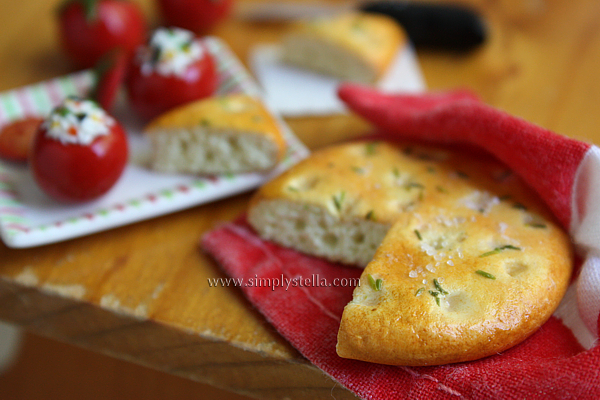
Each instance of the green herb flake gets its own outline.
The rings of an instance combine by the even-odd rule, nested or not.
[[[421,184],[416,182],[412,182],[408,183],[404,186],[406,190],[411,190],[409,189],[416,188],[423,189],[425,188],[424,185]]]
[[[448,193],[448,192],[444,187],[440,186],[436,186],[436,190],[441,193]]]
[[[295,187],[291,186],[288,186],[287,190],[288,189],[290,191],[295,192],[299,192],[299,189]]]
[[[495,280],[496,278],[495,276],[485,271],[481,270],[476,270],[475,273],[489,279]]]
[[[362,174],[366,171],[363,168],[355,166],[353,166],[352,169],[355,173],[360,174]]]
[[[368,274],[367,275],[368,282],[370,287],[374,290],[376,289],[376,282],[372,275]]]
[[[383,284],[383,280],[381,279],[379,279],[375,280],[372,275],[368,274],[367,273],[367,277],[370,287],[375,291],[380,291],[382,288]]]
[[[399,178],[400,177],[400,173],[398,169],[399,168],[394,168],[392,172],[395,178]]]
[[[203,118],[203,119],[200,120],[200,125],[204,127],[207,127],[211,125],[209,120]]]
[[[419,240],[421,241],[422,239],[422,237],[419,231],[420,230],[415,229],[414,232]]]
[[[538,228],[543,229],[547,228],[547,225],[542,223],[538,223],[530,222],[532,223],[527,223],[524,225],[534,228]]]
[[[500,253],[501,250],[497,249],[493,249],[495,250],[489,251],[478,256],[481,258],[486,257]]]
[[[81,2],[83,7],[85,18],[87,23],[91,24],[98,19],[98,7],[97,1],[91,0],[84,0]]]
[[[436,172],[435,168],[434,168],[430,166],[430,167],[427,168],[427,172],[431,173],[435,173]]]
[[[420,296],[425,289],[426,288],[422,287],[420,288],[415,292],[415,296],[418,296],[416,297]]]
[[[159,61],[161,57],[162,51],[159,47],[153,46],[152,46],[150,52],[151,50],[151,55],[150,60],[152,64],[157,64]]]
[[[376,147],[378,144],[378,142],[370,142],[366,144],[366,154],[369,155],[374,155],[376,152]]]
[[[429,294],[434,297],[437,305],[440,306],[440,298],[437,296],[439,296],[439,292],[431,290],[429,290]]]
[[[333,198],[334,205],[338,212],[342,210],[342,206],[345,196],[345,191],[342,191],[339,196],[339,197],[334,195]]]
[[[511,245],[505,245],[503,246],[497,247],[493,250],[479,255],[480,258],[486,257],[497,254],[504,250],[516,250],[520,251],[522,249],[521,248]]]
[[[415,203],[416,202],[412,201],[407,204],[402,206],[402,210],[405,211],[412,211],[412,210],[415,205]]]
[[[374,210],[370,210],[366,215],[365,219],[375,221],[376,219],[375,220]]]
[[[190,41],[183,43],[181,46],[182,51],[186,52],[190,52],[189,51],[192,45],[192,42]]]
[[[67,116],[70,112],[68,108],[64,106],[59,106],[61,107],[56,108],[54,112],[58,114],[63,117]]]
[[[444,295],[446,295],[450,293],[448,292],[442,288],[438,280],[437,279],[433,279],[433,283],[438,292]]]
[[[361,19],[357,18],[352,22],[351,29],[356,32],[360,32],[363,31],[364,27],[363,21]]]

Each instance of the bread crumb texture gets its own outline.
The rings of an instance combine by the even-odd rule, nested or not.
[[[163,114],[149,124],[146,130],[152,141],[152,156],[151,165],[153,169],[163,172],[178,172],[204,174],[238,173],[269,170],[279,162],[284,154],[286,145],[278,123],[259,100],[247,95],[235,94],[196,101]]]
[[[572,251],[568,236],[557,226],[549,212],[529,188],[505,167],[487,157],[413,145],[393,145],[382,142],[356,142],[322,149],[261,188],[251,201],[248,217],[251,224],[263,238],[327,259],[366,268],[350,303],[345,307],[338,335],[337,353],[343,357],[394,365],[425,366],[474,360],[506,350],[525,339],[547,320],[558,305],[567,287],[572,268]],[[381,280],[378,288],[373,285],[371,279]]]

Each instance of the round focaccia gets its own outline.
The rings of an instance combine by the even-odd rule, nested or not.
[[[352,265],[366,267],[350,302],[344,310],[338,335],[337,353],[342,357],[387,364],[418,366],[443,364],[473,360],[500,352],[524,340],[551,316],[566,291],[572,268],[572,250],[568,236],[554,223],[551,215],[534,193],[510,170],[487,157],[413,145],[396,145],[370,141],[339,145],[321,150],[261,188],[251,201],[247,219],[262,237],[303,252]]]

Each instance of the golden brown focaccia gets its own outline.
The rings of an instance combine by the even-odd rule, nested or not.
[[[500,352],[524,340],[548,319],[564,295],[573,268],[569,237],[552,221],[551,216],[534,194],[518,177],[496,162],[446,150],[413,146],[398,147],[381,142],[358,142],[323,149],[264,186],[251,201],[248,220],[263,238],[327,259],[366,267],[352,300],[345,308],[338,335],[337,353],[343,357],[394,365],[434,365],[472,360]]]
[[[153,147],[152,168],[164,172],[183,172],[205,174],[214,174],[264,171],[273,168],[281,159],[285,152],[286,144],[278,123],[259,99],[243,94],[233,94],[200,100],[181,106],[154,119],[145,130],[151,139]]]
[[[363,83],[373,83],[386,72],[402,46],[406,45],[407,41],[404,31],[394,20],[386,16],[373,14],[353,12],[332,17],[319,18],[314,20],[298,22],[292,26],[282,42],[283,52],[283,60],[288,63],[340,78]]]

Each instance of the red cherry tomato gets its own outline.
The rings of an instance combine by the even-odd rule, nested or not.
[[[29,151],[35,135],[43,119],[34,117],[30,117],[15,121],[3,127],[0,131],[0,157],[12,161],[23,162],[27,161]]]
[[[232,0],[158,0],[160,9],[167,25],[175,26],[183,28],[199,33],[206,33],[216,26],[219,22],[228,16],[233,2]]]
[[[126,84],[131,106],[140,117],[149,120],[176,106],[212,95],[218,86],[218,77],[214,60],[206,48],[202,57],[188,67],[181,77],[173,75],[165,76],[154,71],[149,74],[143,74],[139,60],[134,59],[131,64]]]
[[[125,132],[116,120],[108,135],[99,136],[90,145],[72,144],[65,144],[47,135],[47,131],[42,125],[36,135],[30,157],[30,162],[34,178],[45,193],[58,200],[68,202],[80,202],[92,200],[104,194],[114,185],[121,175],[127,162],[128,147]]]
[[[86,68],[94,65],[105,53],[114,48],[121,47],[131,55],[136,47],[145,41],[146,29],[146,24],[143,14],[137,5],[128,1],[112,0],[70,0],[59,12],[59,28],[62,45],[67,54],[78,66]]]

